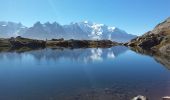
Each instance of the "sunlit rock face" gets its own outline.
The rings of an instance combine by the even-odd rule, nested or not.
[[[152,30],[150,34],[161,34],[170,35],[170,17],[168,18],[164,21],[156,26],[154,29],[155,30]]]
[[[139,47],[146,50],[150,50],[164,54],[169,52],[170,36],[170,18],[167,19],[161,23],[156,26],[153,30],[148,32],[143,35],[136,38],[130,41],[129,43],[125,44],[126,45],[133,47]]]

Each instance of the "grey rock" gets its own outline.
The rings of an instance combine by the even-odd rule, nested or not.
[[[137,96],[132,99],[133,100],[148,100],[147,97],[140,95]]]

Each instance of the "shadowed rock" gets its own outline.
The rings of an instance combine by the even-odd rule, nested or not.
[[[23,47],[34,48],[40,48],[40,47],[44,48],[46,44],[46,42],[42,40],[35,40],[31,39],[23,38],[19,36],[19,37],[14,38],[10,38],[9,41],[10,43],[12,48],[19,48]]]
[[[0,39],[0,51],[7,50],[13,49],[12,50],[23,48],[28,48],[32,49],[41,48],[55,48],[59,47],[68,48],[109,48],[113,46],[117,46],[118,44],[118,43],[110,41],[111,40],[75,40],[71,39],[71,40],[58,39],[46,40],[47,41],[42,40],[38,40],[25,38],[19,36],[15,38],[5,39]]]
[[[46,44],[49,48],[50,46],[54,47],[56,46],[59,47],[74,48],[99,48],[97,47],[106,48],[111,47],[117,45],[118,45],[118,43],[110,41],[111,40],[75,40],[71,39],[71,40],[54,41],[54,40],[47,41],[47,44]]]

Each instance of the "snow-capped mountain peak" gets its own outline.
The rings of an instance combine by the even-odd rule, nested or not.
[[[95,22],[83,21],[85,22],[80,22],[77,24],[82,30],[88,34],[88,38],[93,39],[99,39],[97,40],[103,39],[107,39],[120,42],[124,41],[128,41],[128,40],[133,38],[136,36],[131,35],[120,29],[116,27],[111,27],[103,24],[93,23]],[[121,40],[121,36],[123,37]]]
[[[101,28],[105,25],[101,24],[94,24],[91,26],[92,30],[91,34],[94,35],[95,35],[99,36],[103,34],[103,29]]]
[[[132,35],[131,35],[120,29],[116,27],[111,27],[104,24],[100,24],[89,21],[83,21],[81,22],[75,22],[71,23],[68,25],[61,25],[56,22],[52,23],[48,22],[43,24],[40,22],[36,22],[33,26],[28,28],[21,24],[22,23],[4,22],[0,22],[0,37],[10,37],[17,36],[19,35],[27,38],[46,39],[58,38],[73,39],[82,39],[93,40],[108,39],[113,41],[122,42],[128,41],[136,36]]]
[[[0,25],[4,27],[8,25]]]
[[[114,32],[116,28],[117,27],[108,27],[108,29],[110,32]]]
[[[88,24],[88,23],[87,19],[85,22],[84,20],[84,24]]]
[[[14,37],[20,35],[18,34],[23,34],[21,33],[26,32],[24,31],[28,28],[26,27],[20,23],[11,22],[1,21],[0,22],[0,38]]]
[[[90,21],[88,21],[87,20],[83,22],[82,23],[87,24],[87,25],[90,25],[90,26],[93,25],[94,23]],[[81,22],[80,23],[81,23]]]

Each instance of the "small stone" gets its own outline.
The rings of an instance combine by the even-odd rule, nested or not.
[[[149,100],[144,96],[139,95],[139,96],[134,97],[132,100]]]
[[[104,88],[106,89],[104,90],[105,94],[111,94],[112,92],[112,90],[108,88]]]
[[[163,100],[170,100],[170,96],[166,96],[161,99]]]

